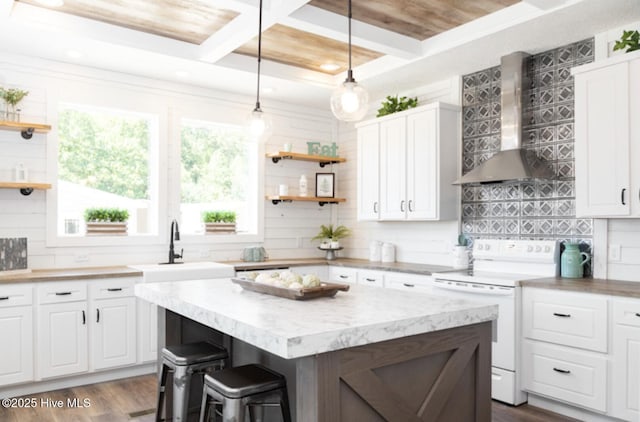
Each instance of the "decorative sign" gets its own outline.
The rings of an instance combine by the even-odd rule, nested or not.
[[[322,145],[318,142],[307,142],[308,150],[308,155],[317,155],[331,157],[337,157],[338,146],[334,142],[329,145]]]

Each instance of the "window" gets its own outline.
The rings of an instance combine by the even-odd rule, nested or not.
[[[157,184],[158,128],[158,117],[150,114],[72,104],[61,104],[59,108],[58,125],[58,205],[56,226],[58,237],[85,236],[84,211],[88,208],[104,207],[126,209],[129,214],[127,235],[131,236],[158,235],[158,188]]]
[[[241,234],[258,234],[258,145],[251,141],[242,127],[189,119],[181,119],[181,199],[180,203],[181,221],[181,232],[188,234],[204,234],[204,227],[202,221],[202,213],[206,211],[234,211],[236,215],[236,233]]]

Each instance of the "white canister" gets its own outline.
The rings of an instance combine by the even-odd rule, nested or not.
[[[382,245],[381,250],[381,261],[384,262],[395,262],[395,247],[393,244],[384,242]]]
[[[468,251],[466,246],[459,246],[454,246],[452,253],[453,259],[452,266],[456,269],[464,269],[468,268],[469,264],[469,256]]]
[[[369,244],[369,260],[373,262],[377,262],[381,261],[382,257],[382,253],[381,249],[382,247],[382,243],[378,241],[372,240]]]
[[[278,192],[279,196],[287,196],[288,194],[288,185],[284,184],[280,184],[278,188]]]

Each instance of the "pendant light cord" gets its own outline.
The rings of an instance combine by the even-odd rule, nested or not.
[[[257,71],[257,85],[256,102],[256,106],[255,111],[260,111],[260,80],[261,58],[261,48],[262,26],[262,15],[263,1],[261,0],[259,2],[259,23],[258,46],[258,55],[257,60],[258,64]]]
[[[348,68],[347,77],[345,82],[355,82],[353,77],[352,66],[352,48],[351,35],[352,5],[352,1],[348,0]]]

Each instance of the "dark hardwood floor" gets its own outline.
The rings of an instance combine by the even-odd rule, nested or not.
[[[0,422],[119,422],[123,421],[150,422],[154,421],[154,411],[156,396],[156,377],[152,375],[144,376],[54,391],[28,396],[29,399],[35,399],[38,405],[34,408],[8,408],[0,407]],[[493,422],[562,422],[575,420],[527,405],[513,407],[493,401]],[[72,408],[66,407],[67,399],[78,399],[81,404],[85,398],[90,400],[90,406]],[[61,408],[48,408],[41,405],[43,400],[51,402],[62,400],[65,405]]]

